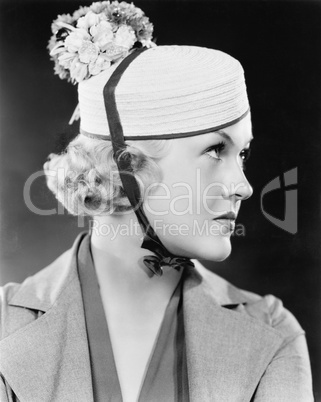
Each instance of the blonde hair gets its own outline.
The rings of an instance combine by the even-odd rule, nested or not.
[[[112,144],[109,140],[93,139],[80,134],[69,144],[62,154],[50,154],[48,160],[44,166],[48,187],[67,210],[74,215],[103,215],[124,212],[132,208],[127,197],[124,192],[116,163],[114,159]],[[128,146],[124,152],[131,156],[131,164],[134,176],[139,184],[142,197],[146,188],[151,184],[161,182],[161,170],[156,162],[167,154],[172,140],[144,140],[142,141],[127,141]]]

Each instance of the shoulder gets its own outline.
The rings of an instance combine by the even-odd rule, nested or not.
[[[73,247],[65,252],[49,265],[33,275],[28,277],[21,283],[15,283],[11,282],[1,287],[0,288],[0,339],[3,339],[32,322],[49,309],[55,302],[61,292],[69,281],[75,277],[76,271],[72,269],[71,261],[74,254],[73,250],[75,246],[75,243]]]
[[[1,305],[11,304],[12,305],[22,305],[25,307],[36,309],[41,301],[44,308],[49,307],[53,302],[58,293],[60,292],[66,281],[73,279],[76,273],[75,271],[77,254],[78,249],[80,244],[88,234],[87,232],[82,232],[76,238],[71,248],[66,251],[50,264],[35,274],[28,277],[21,283],[9,283],[2,287],[0,287],[0,301]]]
[[[223,278],[207,269],[197,261],[195,265],[207,286],[213,294],[214,298],[223,308],[227,308],[241,314],[245,314],[260,323],[262,323],[274,329],[285,341],[289,341],[298,336],[304,334],[304,331],[297,320],[291,312],[284,307],[282,300],[270,294],[262,296],[252,292],[238,288]]]

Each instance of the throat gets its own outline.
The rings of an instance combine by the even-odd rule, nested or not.
[[[141,248],[140,245],[133,243],[121,246],[108,242],[104,245],[93,236],[91,238],[91,251],[101,293],[103,297],[116,301],[118,306],[125,305],[130,310],[130,308],[144,311],[152,309],[154,304],[161,306],[167,305],[169,299],[177,285],[182,275],[182,268],[180,271],[168,266],[164,267],[162,276],[153,275],[151,271],[146,267],[143,261],[143,257],[149,255],[154,255],[151,251]]]

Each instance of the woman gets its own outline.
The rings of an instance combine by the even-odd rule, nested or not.
[[[230,239],[241,202],[251,196],[252,189],[243,172],[252,136],[250,112],[242,67],[232,56],[215,50],[188,46],[155,46],[151,40],[152,26],[142,12],[131,4],[102,2],[76,11],[73,15],[60,16],[53,24],[54,33],[49,46],[58,75],[78,83],[80,124],[80,133],[62,155],[51,155],[45,166],[49,187],[72,214],[91,216],[91,230],[77,238],[73,247],[49,266],[20,285],[12,284],[3,287],[2,340],[0,346],[1,400],[18,401],[285,401],[312,401],[311,378],[304,331],[293,317],[274,296],[261,297],[238,289],[205,269],[197,260],[224,260],[231,252]]]

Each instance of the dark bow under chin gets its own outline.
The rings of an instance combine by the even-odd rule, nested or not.
[[[169,266],[179,271],[181,268],[190,267],[188,268],[195,267],[193,263],[189,258],[181,257],[160,257],[153,255],[148,255],[143,258],[143,261],[146,267],[154,274],[158,276],[163,276],[163,266]]]

